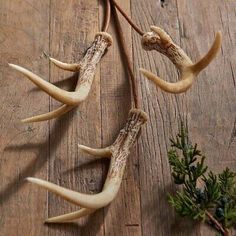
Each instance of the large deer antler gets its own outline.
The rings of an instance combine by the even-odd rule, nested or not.
[[[146,70],[141,68],[140,70],[146,77],[154,82],[158,86],[163,90],[167,92],[176,94],[185,92],[190,88],[194,81],[194,80],[199,73],[210,64],[210,63],[216,56],[220,48],[222,39],[221,33],[217,32],[214,42],[211,48],[205,56],[200,60],[194,64],[184,51],[178,46],[174,43],[170,37],[165,31],[160,28],[155,26],[151,26],[152,32],[145,33],[142,37],[142,45],[145,50],[156,50],[161,53],[168,57],[181,73],[180,77],[180,81],[173,83],[167,82],[161,79],[154,74]]]
[[[81,61],[77,64],[67,64],[59,61],[53,58],[49,58],[55,65],[62,69],[75,72],[80,72],[80,74],[75,91],[69,92],[59,88],[52,84],[44,80],[38,76],[26,69],[17,65],[9,64],[9,66],[25,75],[31,81],[55,99],[65,104],[55,110],[48,113],[36,116],[22,120],[24,122],[36,122],[43,121],[55,118],[60,116],[71,110],[76,106],[86,99],[89,93],[94,77],[96,66],[99,62],[107,49],[112,43],[112,39],[111,35],[105,32],[100,32],[96,34],[95,39],[91,46],[87,51],[85,55]]]
[[[35,178],[27,178],[28,181],[33,183],[46,189],[60,196],[66,200],[75,204],[83,208],[76,212],[71,213],[51,218],[45,222],[52,223],[65,222],[77,219],[81,217],[89,214],[93,212],[97,209],[101,208],[107,205],[115,198],[120,187],[128,156],[131,148],[134,144],[138,136],[141,126],[146,122],[148,118],[146,113],[139,109],[132,109],[129,114],[127,121],[124,128],[120,132],[118,136],[113,144],[107,148],[99,149],[93,149],[82,145],[78,145],[80,149],[90,154],[98,156],[110,157],[110,166],[104,186],[102,192],[94,195],[85,194],[73,191],[56,185],[47,181]]]
[[[164,30],[160,28],[155,26],[151,26],[152,33],[151,31],[146,33],[139,28],[126,13],[119,5],[115,0],[110,0],[132,27],[142,38],[141,42],[144,49],[148,51],[151,50],[156,50],[161,53],[168,57],[174,64],[180,72],[180,81],[173,83],[167,82],[161,79],[154,74],[142,68],[139,69],[146,77],[154,82],[158,86],[163,90],[167,92],[176,94],[185,92],[190,88],[194,81],[194,80],[199,73],[210,64],[210,63],[216,56],[220,48],[222,39],[221,33],[217,32],[214,42],[211,48],[205,56],[200,60],[194,64],[184,51],[180,47],[174,43],[170,37]]]

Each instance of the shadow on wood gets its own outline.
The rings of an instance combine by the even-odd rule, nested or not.
[[[14,180],[6,186],[0,191],[0,204],[4,203],[14,194],[25,184],[25,181],[24,181],[26,177],[34,176],[34,173],[44,167],[50,157],[45,156],[43,159],[42,156],[41,152],[44,152],[44,148],[48,145],[48,138],[44,143],[38,144],[26,144],[18,146],[14,145],[7,146],[4,150],[13,152],[27,149],[30,150],[34,149],[38,152],[38,156],[40,156],[40,158],[35,158],[37,159],[31,161],[31,163],[26,166],[21,173],[20,176],[16,176]],[[51,132],[53,133],[60,128],[61,128],[60,123],[63,122],[67,124],[63,127],[63,129],[60,129],[62,137],[68,128],[69,122],[65,122],[65,119],[67,119],[66,114],[65,117],[63,117],[57,120]],[[60,143],[60,139],[57,139],[53,144],[51,147],[50,155],[52,155],[55,150],[56,150],[59,143]],[[73,116],[75,113],[75,111],[72,111]],[[69,118],[72,119],[72,117]]]

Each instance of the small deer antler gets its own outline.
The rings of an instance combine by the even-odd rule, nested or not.
[[[48,113],[36,116],[22,120],[24,122],[36,122],[43,121],[55,118],[60,116],[71,110],[76,106],[86,99],[90,91],[94,76],[97,65],[104,54],[106,50],[112,43],[112,39],[111,35],[105,32],[100,32],[96,34],[95,39],[91,46],[87,51],[83,59],[77,64],[67,64],[59,61],[53,58],[49,58],[55,65],[62,69],[71,71],[76,72],[80,71],[80,77],[79,77],[75,91],[69,92],[59,88],[52,84],[44,80],[38,76],[26,69],[17,65],[9,64],[9,66],[25,75],[31,81],[55,99],[65,104],[55,110]]]
[[[191,60],[181,48],[174,43],[170,37],[165,31],[160,28],[155,26],[151,26],[152,32],[145,33],[142,37],[142,45],[145,50],[156,50],[161,53],[168,57],[177,68],[181,72],[180,81],[173,83],[167,82],[161,79],[154,74],[144,69],[140,68],[140,70],[146,77],[154,82],[158,86],[163,90],[170,93],[176,93],[174,94],[182,93],[186,91],[190,88],[193,83],[195,78],[203,69],[207,67],[210,63],[216,56],[220,48],[222,39],[221,33],[217,32],[214,42],[211,48],[205,56],[200,60],[194,64]]]
[[[65,222],[77,219],[83,216],[90,214],[96,210],[103,207],[107,205],[115,198],[120,187],[128,156],[131,148],[134,144],[138,136],[141,126],[146,122],[148,118],[146,113],[139,109],[132,109],[129,114],[129,116],[125,126],[120,132],[117,138],[113,144],[107,148],[103,149],[92,149],[85,146],[79,145],[79,148],[86,152],[97,156],[100,158],[101,156],[110,157],[110,166],[104,186],[102,192],[94,195],[84,194],[67,189],[56,185],[47,181],[35,178],[27,178],[28,181],[38,185],[60,196],[66,200],[84,208],[78,211],[71,213],[51,218],[46,221],[47,222],[54,223]]]

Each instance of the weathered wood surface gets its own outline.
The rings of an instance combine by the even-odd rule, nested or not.
[[[96,32],[100,30],[103,17],[102,0],[46,0],[42,1],[30,0],[14,0],[8,1],[0,0],[0,87],[1,91],[0,124],[1,129],[0,136],[0,235],[120,235],[152,235],[215,235],[206,227],[193,225],[177,217],[166,201],[166,193],[174,190],[166,154],[169,144],[168,138],[176,133],[180,114],[186,119],[193,139],[197,142],[207,156],[207,160],[212,169],[218,171],[227,166],[236,171],[235,154],[236,150],[235,139],[236,133],[235,122],[235,80],[236,52],[235,48],[236,24],[236,2],[232,0],[227,1],[217,0],[201,1],[187,0],[166,0],[162,8],[161,1],[152,0],[144,1],[136,0],[118,1],[144,31],[149,31],[149,25],[158,25],[164,28],[186,51],[194,61],[206,52],[213,40],[216,31],[221,30],[223,34],[223,47],[218,57],[198,78],[192,89],[183,95],[170,95],[163,92],[141,76],[137,67],[144,67],[160,75],[166,80],[175,81],[177,76],[174,66],[163,56],[155,52],[145,52],[141,48],[139,35],[132,31],[121,17],[128,47],[130,51],[137,80],[143,108],[149,115],[150,119],[131,155],[119,194],[109,207],[100,210],[89,217],[74,223],[62,225],[44,225],[43,220],[48,217],[68,212],[78,208],[64,201],[56,196],[23,181],[26,176],[34,176],[43,178],[72,189],[92,193],[100,191],[104,182],[108,164],[106,160],[91,162],[93,158],[78,152],[77,143],[99,147],[111,144],[124,123],[130,107],[130,92],[127,77],[116,40],[100,64],[89,98],[77,109],[57,120],[33,124],[22,124],[19,119],[55,109],[59,104],[39,90],[22,76],[8,68],[7,62],[19,64],[28,68],[59,86],[70,89],[75,85],[76,75],[55,68],[43,56],[44,50],[54,57],[65,61],[74,62],[79,60],[92,41]],[[116,35],[113,25],[108,29],[115,39]]]

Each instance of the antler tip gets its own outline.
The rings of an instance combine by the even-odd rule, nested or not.
[[[18,65],[10,63],[8,63],[9,67],[11,67],[11,68],[20,72],[24,74],[25,74],[26,69]]]
[[[139,71],[148,79],[154,81],[156,81],[156,79],[160,79],[160,78],[147,70],[143,68],[139,68]]]
[[[24,123],[29,123],[29,119],[27,117],[26,119],[22,119],[21,122]]]
[[[204,57],[192,66],[191,67],[192,71],[196,74],[200,73],[200,72],[208,66],[217,55],[220,49],[222,41],[222,36],[221,31],[218,31],[216,34],[215,39],[210,49]]]
[[[160,29],[160,28],[154,25],[151,25],[150,28],[152,30]]]
[[[143,75],[149,79],[150,79],[150,74],[149,76],[150,72],[143,68],[139,68],[139,70]]]
[[[49,56],[48,55],[48,59],[56,64],[56,63],[60,62],[59,61]]]
[[[44,181],[43,180],[36,178],[31,177],[27,177],[25,180],[28,182],[38,185],[42,185],[43,187],[44,183],[43,184]]]
[[[29,182],[33,182],[34,180],[34,178],[32,177],[28,177],[24,179]]]
[[[19,67],[17,65],[10,63],[8,63],[8,66],[14,69],[17,69]]]
[[[54,218],[49,218],[45,220],[44,223],[44,224],[55,223],[59,223],[57,222],[56,222],[52,219]],[[61,223],[61,222],[60,221],[60,223]]]
[[[139,70],[141,73],[145,73],[146,70],[143,68],[139,68]]]
[[[149,73],[151,73],[147,70],[143,68],[139,68],[139,70],[143,75],[149,79]]]
[[[222,32],[221,31],[217,31],[216,36],[216,37],[220,42],[221,44],[222,38]]]
[[[110,147],[96,149],[92,148],[82,145],[78,144],[79,149],[80,149],[84,152],[89,154],[92,155],[100,157],[109,157],[107,158],[111,157],[112,153],[111,152]]]
[[[26,69],[25,68],[15,64],[9,63],[8,64],[10,68],[11,66],[11,68],[16,70],[20,72],[26,76],[31,77],[27,74],[32,73]]]
[[[73,63],[71,64],[62,62],[58,60],[56,60],[56,59],[49,56],[47,56],[50,61],[59,68],[65,70],[66,70],[74,72],[78,72],[80,69],[80,64],[78,63]]]
[[[78,146],[80,149],[84,149],[82,148],[85,147],[84,145],[78,144]]]
[[[166,34],[164,30],[161,28],[157,26],[153,25],[151,25],[150,28],[153,32],[157,33],[160,37],[161,34],[162,36],[164,32]]]

